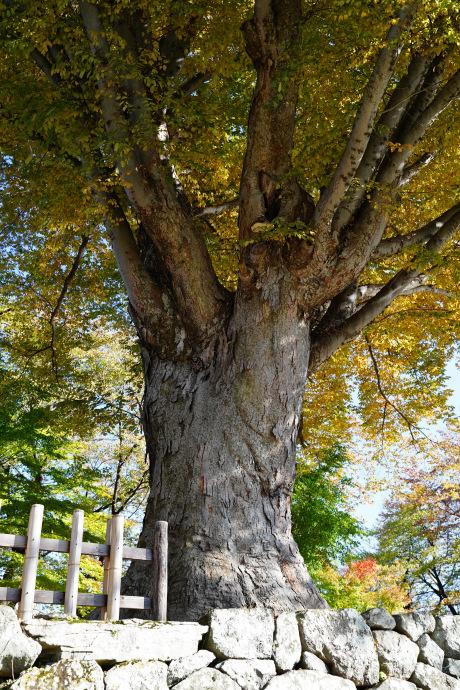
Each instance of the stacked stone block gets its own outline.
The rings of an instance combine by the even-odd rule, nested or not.
[[[0,607],[0,675],[11,680],[10,690],[153,690],[313,690],[354,690],[361,688],[388,690],[460,690],[460,617],[446,616],[434,617],[429,613],[415,612],[392,616],[382,609],[372,609],[361,615],[352,609],[334,610],[310,610],[276,615],[269,609],[215,609],[201,623],[158,623],[132,620],[115,623],[36,619],[20,628],[10,607]]]

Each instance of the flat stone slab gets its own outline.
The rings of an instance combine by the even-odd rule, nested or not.
[[[62,659],[94,660],[99,663],[111,665],[127,661],[152,660],[167,661],[196,653],[202,637],[207,631],[207,627],[194,623],[183,622],[161,623],[136,619],[130,619],[117,623],[92,621],[88,622],[73,622],[35,619],[24,625],[26,633],[39,642],[47,657]]]
[[[385,630],[377,630],[372,633],[375,640],[380,667],[381,671],[390,676],[406,680],[410,678],[415,668],[420,651],[418,645],[405,636],[393,631]]]
[[[226,674],[236,682],[239,686],[245,690],[260,690],[265,687],[270,679],[276,675],[276,668],[273,660],[266,659],[262,660],[258,659],[249,660],[229,659],[218,664],[216,668]]]
[[[41,645],[28,637],[22,632],[16,613],[10,606],[0,606],[0,677],[5,678],[18,677],[21,672],[32,666],[42,650]]]
[[[446,657],[454,659],[460,659],[460,616],[441,616],[436,618],[436,626],[434,631],[431,636],[444,652]]]
[[[362,617],[353,609],[344,609],[340,610],[307,610],[298,614],[298,618],[302,647],[304,651],[308,651],[318,656],[331,667],[333,674],[352,681],[359,686],[376,684],[379,680],[379,663],[372,633]]]
[[[279,672],[285,672],[293,669],[295,665],[299,663],[302,651],[298,626],[296,615],[294,612],[285,612],[277,615],[275,622],[275,637],[273,645],[273,654],[276,667]]]
[[[423,690],[460,690],[460,681],[459,681],[437,669],[425,664],[418,662],[410,680]]]
[[[105,690],[168,690],[167,677],[168,668],[166,663],[158,661],[141,661],[139,662],[130,662],[115,666],[105,674]]]
[[[310,670],[294,670],[273,678],[266,687],[266,690],[356,690],[355,684],[349,680]]]
[[[228,676],[215,668],[204,668],[197,671],[178,684],[174,686],[174,690],[241,690],[241,686]]]
[[[243,608],[233,609],[213,609],[207,617],[209,624],[209,631],[205,643],[205,648],[212,652],[220,659],[265,659],[272,658],[274,630],[275,625],[273,610],[260,608],[249,609]]]
[[[25,671],[17,681],[11,686],[11,690],[104,690],[104,681],[103,672],[99,665],[93,661],[88,661],[64,660],[43,669],[35,668]]]

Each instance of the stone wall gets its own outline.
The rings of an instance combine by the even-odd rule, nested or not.
[[[445,616],[435,618],[429,613],[411,613],[392,616],[382,609],[372,609],[361,615],[354,610],[311,610],[275,615],[269,609],[249,609],[213,610],[202,623],[159,623],[131,620],[115,623],[36,619],[20,628],[12,609],[0,606],[0,676],[11,679],[11,690],[165,690],[172,687],[181,690],[352,690],[358,688],[380,688],[384,690],[460,690],[460,617]]]

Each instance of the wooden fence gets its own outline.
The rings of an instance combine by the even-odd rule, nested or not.
[[[106,544],[97,544],[82,541],[84,514],[82,510],[75,510],[73,515],[70,541],[45,538],[41,537],[44,505],[36,504],[31,507],[27,536],[0,534],[0,547],[4,547],[25,550],[25,556],[20,589],[0,587],[0,602],[19,602],[18,618],[25,622],[32,620],[34,603],[53,604],[64,604],[64,613],[75,617],[77,605],[101,607],[101,620],[118,620],[120,609],[134,609],[151,610],[152,620],[167,621],[167,573],[168,523],[162,521],[155,524],[153,549],[123,546],[123,516],[117,515],[107,520]],[[50,552],[69,554],[65,592],[35,590],[39,554],[40,550]],[[121,582],[122,559],[149,561],[153,563],[153,597],[129,596],[120,595]],[[81,554],[104,558],[103,594],[78,593],[78,586]]]

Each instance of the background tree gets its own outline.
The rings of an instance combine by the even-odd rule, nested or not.
[[[117,308],[115,299],[111,310],[105,302],[106,293],[94,291],[83,299],[87,270],[80,270],[86,254],[63,240],[57,229],[53,241],[44,246],[24,245],[27,228],[16,226],[0,239],[0,448],[0,515],[3,532],[26,534],[30,506],[38,501],[45,505],[43,536],[62,539],[69,538],[73,509],[85,510],[85,540],[104,542],[107,516],[124,510],[127,518],[126,540],[134,540],[138,535],[136,518],[145,500],[147,477],[144,445],[139,422],[139,411],[142,382],[132,340],[123,329],[123,310]],[[38,587],[42,589],[63,590],[66,577],[66,557],[44,552],[39,562]],[[4,550],[0,556],[0,574],[5,586],[19,587],[24,553]],[[83,556],[80,587],[85,591],[99,591],[102,569],[100,560]]]
[[[333,564],[336,560],[343,563],[349,554],[359,546],[362,537],[367,533],[363,524],[353,515],[352,502],[349,490],[353,482],[345,473],[350,461],[343,447],[338,446],[314,458],[309,457],[303,452],[298,456],[297,469],[297,477],[295,483],[292,504],[293,535],[306,564],[315,580],[315,572],[325,564]]]
[[[378,562],[389,564],[398,561],[404,570],[404,580],[410,587],[410,594],[415,606],[431,609],[437,612],[458,615],[460,611],[460,504],[459,488],[460,476],[458,435],[454,435],[434,447],[424,461],[414,461],[412,466],[406,470],[401,479],[401,484],[396,487],[390,499],[386,502],[377,532],[379,541]]]
[[[402,612],[405,608],[409,608],[412,602],[408,583],[404,581],[404,567],[397,561],[390,564],[381,564],[374,558],[367,557],[360,560],[354,560],[348,559],[347,563],[338,567],[328,564],[315,572],[315,580],[318,587],[332,608],[354,608],[361,612],[376,607],[384,608],[391,613]]]
[[[22,4],[0,3],[2,48],[2,113],[0,125],[4,154],[5,212],[20,214],[31,233],[54,225],[43,221],[68,215],[102,245],[100,220],[108,232],[128,296],[142,354],[145,382],[143,422],[150,460],[150,494],[140,545],[151,544],[155,519],[169,520],[171,541],[170,617],[195,619],[209,607],[269,604],[277,610],[324,605],[306,570],[290,532],[290,504],[295,472],[295,451],[305,379],[380,317],[396,299],[421,295],[430,310],[445,303],[457,268],[455,237],[460,221],[455,174],[457,97],[460,91],[456,2],[402,4],[396,17],[392,1],[372,6],[358,0],[333,3],[267,0],[221,4],[123,2]],[[151,577],[143,565],[135,565],[125,580],[126,591],[147,593]],[[365,342],[386,415],[396,414],[380,381],[371,337]],[[238,204],[238,224],[209,221],[210,216]],[[237,274],[234,269],[238,242],[240,247]]]

